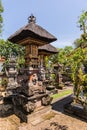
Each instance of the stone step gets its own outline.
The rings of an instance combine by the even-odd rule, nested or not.
[[[51,109],[51,108],[50,104],[49,106],[42,106],[38,108],[33,112],[30,114],[28,114],[22,111],[21,108],[14,107],[14,111],[15,115],[19,117],[21,120],[22,121],[29,123],[32,122],[38,122],[36,121],[37,119],[39,123],[39,121],[43,121],[42,117],[45,113],[46,114],[50,113]]]

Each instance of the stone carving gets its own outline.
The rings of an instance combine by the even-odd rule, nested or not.
[[[42,104],[46,106],[50,104],[53,98],[51,97],[50,99],[50,96],[46,96],[48,97],[43,97],[42,100]]]
[[[10,56],[9,60],[9,64],[7,65],[5,69],[6,75],[8,79],[7,89],[9,89],[12,88],[10,89],[18,87],[17,78],[18,73],[17,69],[16,65],[17,67],[16,58],[14,56]]]
[[[29,102],[24,106],[24,110],[28,112],[29,113],[33,112],[36,107],[34,103],[30,101],[31,102]]]
[[[7,64],[5,71],[6,69],[6,75],[8,79],[7,87],[6,90],[6,94],[5,98],[10,99],[12,102],[15,114],[21,118],[27,121],[27,115],[31,113],[36,109],[37,109],[37,107],[50,105],[50,104],[52,100],[52,99],[46,92],[46,87],[44,87],[43,80],[38,77],[38,75],[41,75],[41,72],[38,71],[38,67],[35,71],[31,66],[30,68],[26,67],[20,68],[18,71],[17,68],[16,58],[12,57],[10,57],[9,62],[8,66]]]

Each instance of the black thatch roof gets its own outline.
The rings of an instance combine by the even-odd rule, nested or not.
[[[40,26],[35,23],[35,19],[36,20],[34,16],[32,14],[29,18],[29,23],[25,26],[21,28],[8,38],[8,40],[14,43],[20,42],[19,41],[24,39],[28,37],[34,38],[44,41],[49,42],[49,43],[57,40],[57,38],[55,37],[47,31]]]
[[[55,47],[50,44],[46,44],[48,45],[41,46],[40,45],[38,49],[39,51],[40,53],[41,51],[49,53],[54,54],[58,53],[58,51]]]

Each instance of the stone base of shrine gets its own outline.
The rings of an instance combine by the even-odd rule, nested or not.
[[[35,112],[30,115],[27,116],[28,121],[27,119],[28,124],[30,122],[33,124],[31,125],[35,125],[43,121],[44,121],[45,114],[46,115],[48,115],[51,111],[51,106],[42,106],[41,108],[37,108]]]
[[[36,109],[35,110],[35,111],[30,114],[27,114],[20,109],[22,108],[18,108],[14,107],[14,111],[15,115],[19,117],[21,120],[22,121],[28,123],[32,123],[34,125],[43,121],[45,119],[43,117],[51,112],[51,106],[50,105],[48,106],[43,106],[39,107]]]
[[[76,116],[81,118],[82,119],[86,120],[87,122],[87,111],[85,111],[81,104],[73,103],[67,103],[69,104],[65,104],[64,109],[64,111],[68,113]]]
[[[10,115],[14,114],[13,109],[13,105],[11,104],[6,104],[2,103],[4,104],[0,104],[0,117],[6,117]]]

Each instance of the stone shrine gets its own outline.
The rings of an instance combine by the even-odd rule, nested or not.
[[[8,90],[17,88],[18,86],[17,79],[18,73],[17,69],[17,65],[15,56],[11,55],[13,56],[10,56],[9,60],[9,64],[7,65],[6,66],[5,70],[7,78],[8,78],[8,82],[6,90],[7,89]]]
[[[28,19],[28,24],[17,31],[13,35],[8,38],[9,41],[15,43],[13,44],[18,44],[24,46],[25,46],[25,65],[24,67],[19,69],[19,71],[17,70],[16,65],[16,59],[11,57],[10,60],[9,65],[8,65],[6,70],[6,74],[8,78],[8,83],[6,91],[7,91],[7,98],[11,97],[12,102],[14,107],[14,111],[16,115],[20,117],[22,120],[27,122],[29,117],[28,115],[34,111],[36,111],[42,107],[47,106],[49,106],[52,100],[52,99],[46,91],[46,87],[44,84],[45,77],[43,69],[43,63],[42,63],[41,57],[39,62],[39,58],[38,49],[40,46],[47,45],[52,42],[57,40],[54,36],[38,25],[36,23],[36,19],[32,14]],[[40,61],[41,61],[41,65],[40,62]]]
[[[3,82],[5,78],[5,76],[2,70],[3,70],[3,65],[5,61],[5,59],[1,57],[0,58],[0,104],[4,103],[3,102],[3,91],[4,91],[6,86],[3,86]]]
[[[57,88],[55,84],[56,72],[58,72],[57,69],[55,73],[54,71],[54,67],[50,69],[49,67],[46,67],[45,62],[45,58],[50,56],[53,55],[57,54],[58,52],[56,48],[50,44],[45,44],[47,45],[41,46],[38,48],[39,52],[40,60],[40,64],[44,74],[45,74],[43,82],[45,84],[46,88],[50,95],[51,94],[57,93],[57,89],[55,88]],[[54,75],[54,78],[52,78],[52,75]]]

